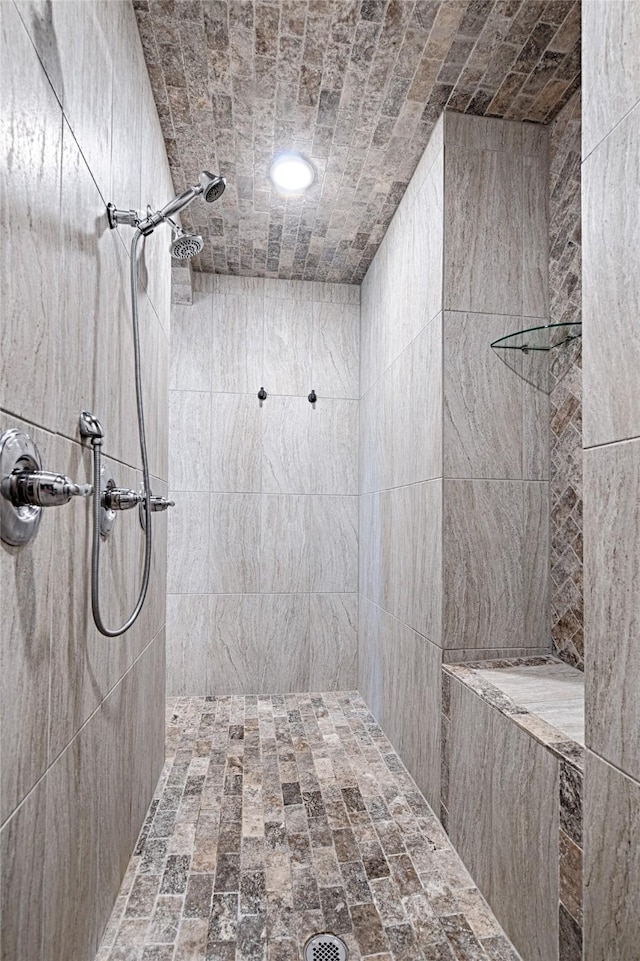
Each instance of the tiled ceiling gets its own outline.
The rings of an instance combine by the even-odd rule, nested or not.
[[[192,262],[195,270],[360,284],[443,109],[543,123],[550,123],[580,84],[580,0],[134,0],[141,38],[157,104],[176,190],[183,190],[204,168],[223,173],[229,183],[221,201],[213,205],[194,203],[182,220],[206,239],[202,254]],[[273,155],[284,149],[295,149],[312,161],[318,175],[303,198],[285,200],[270,186],[268,171]]]

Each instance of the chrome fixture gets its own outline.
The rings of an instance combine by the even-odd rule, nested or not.
[[[150,507],[152,513],[165,511],[170,507],[175,507],[175,501],[167,499],[161,496],[152,496],[150,499]],[[139,519],[141,527],[144,530],[146,526],[146,517],[142,501],[139,506]]]
[[[202,237],[198,235],[194,235],[190,234],[177,225],[173,225],[174,235],[169,249],[172,257],[179,259],[189,259],[201,252],[204,245]]]
[[[347,961],[348,955],[347,945],[342,939],[331,933],[322,933],[310,937],[304,945],[303,954],[304,961]]]
[[[37,446],[27,434],[17,429],[8,429],[0,437],[0,534],[3,541],[12,546],[20,546],[29,542],[36,534],[40,524],[43,508],[65,505],[75,496],[87,497],[94,491],[90,484],[76,484],[63,474],[42,469],[42,461]]]
[[[226,187],[226,179],[204,170],[200,175],[198,184],[191,186],[164,206],[161,210],[153,212],[149,207],[145,216],[143,217],[134,210],[119,210],[110,202],[107,207],[110,228],[114,228],[119,225],[128,225],[136,228],[145,236],[149,234],[160,224],[164,222],[172,223],[171,218],[187,207],[196,197],[202,195],[207,203],[211,203],[219,199]]]
[[[263,386],[259,390],[257,395],[259,400],[259,406],[262,407],[264,400],[266,400],[268,395]]]

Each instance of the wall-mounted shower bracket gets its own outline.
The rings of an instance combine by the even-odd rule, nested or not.
[[[74,496],[88,497],[94,491],[91,484],[75,484],[66,476],[56,472],[43,470],[41,457],[35,442],[25,433],[15,428],[5,431],[0,437],[0,532],[2,540],[13,546],[20,546],[29,542],[36,534],[39,527],[43,508],[64,505]]]
[[[121,210],[116,208],[112,202],[107,204],[107,211],[109,227],[113,229],[120,225],[137,227],[140,221],[139,214],[134,210]]]

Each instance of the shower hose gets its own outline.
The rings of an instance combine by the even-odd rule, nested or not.
[[[134,345],[135,382],[138,428],[143,477],[145,524],[145,548],[142,584],[134,609],[124,624],[116,629],[111,629],[105,625],[100,611],[99,578],[101,535],[100,531],[102,502],[101,491],[101,458],[102,436],[92,438],[93,452],[93,483],[94,489],[91,585],[93,618],[100,633],[108,637],[116,637],[122,635],[134,624],[142,610],[148,589],[152,554],[152,537],[150,480],[144,420],[142,388],[137,286],[138,277],[137,264],[137,249],[142,233],[136,229],[131,243],[130,264],[131,307]]]

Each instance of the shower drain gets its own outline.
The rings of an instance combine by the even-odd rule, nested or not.
[[[306,943],[304,949],[304,961],[346,961],[348,954],[346,944],[337,936],[327,933],[323,933],[311,937]]]

